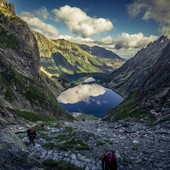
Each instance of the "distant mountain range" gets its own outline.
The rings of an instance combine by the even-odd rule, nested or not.
[[[92,46],[92,47],[82,44],[79,45],[81,49],[95,56],[102,57],[100,58],[105,58],[116,59],[121,61],[125,61],[125,59],[121,58],[121,57],[114,53],[113,52],[101,47],[97,46]]]
[[[41,57],[40,62],[41,60],[41,70],[47,74],[51,76],[59,76],[63,74],[85,73],[93,73],[110,72],[119,67],[125,62],[124,59],[123,59],[114,53],[103,48],[99,47],[92,47],[93,51],[92,53],[88,50],[92,48],[85,45],[81,45],[62,39],[55,40],[51,40],[37,32],[33,32],[37,40],[39,48],[40,55]]]

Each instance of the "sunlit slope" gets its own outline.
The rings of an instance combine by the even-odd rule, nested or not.
[[[118,59],[104,58],[92,55],[89,53],[80,48],[78,44],[62,39],[55,40],[51,40],[36,32],[34,32],[34,34],[37,40],[39,48],[39,50],[41,58],[41,65],[43,68],[42,70],[48,71],[50,74],[58,76],[63,74],[66,73],[70,74],[77,73],[89,73],[104,72],[108,72],[113,70],[119,67],[123,64],[123,61]]]

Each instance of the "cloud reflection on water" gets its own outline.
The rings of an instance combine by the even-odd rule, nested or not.
[[[107,89],[99,85],[95,84],[87,84],[85,85],[79,85],[75,87],[69,89],[65,91],[57,98],[60,103],[68,104],[72,104],[77,103],[81,101],[88,102],[89,98],[92,97],[96,97],[100,95],[103,95],[106,91]]]

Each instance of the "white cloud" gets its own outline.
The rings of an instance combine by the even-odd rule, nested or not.
[[[85,85],[79,85],[73,88],[71,88],[65,91],[57,98],[60,103],[68,104],[68,103],[72,104],[82,101],[88,102],[88,101],[90,97],[90,96],[95,97],[100,96],[98,95],[102,95],[106,92],[106,88],[103,87],[96,84],[90,84],[92,85],[87,84]]]
[[[160,29],[160,31],[161,33],[167,35],[170,39],[170,24],[168,25],[163,25]]]
[[[49,38],[56,39],[58,36],[58,31],[53,25],[47,24],[42,20],[39,18],[33,15],[35,14],[28,12],[21,12],[20,16],[30,27],[32,29],[39,32],[44,35],[48,37]]]
[[[68,35],[59,35],[58,39],[63,39],[77,43],[82,44],[88,44],[89,45],[94,43],[94,40],[90,38],[75,37]]]
[[[33,14],[36,16],[41,18],[42,16],[43,19],[47,19],[50,18],[50,15],[47,9],[48,8],[42,7],[40,9],[33,11]]]
[[[113,38],[110,36],[106,36],[108,37],[104,37],[95,41],[97,44],[104,44],[108,45],[113,43]]]
[[[120,49],[118,50],[114,48],[115,49],[110,49],[118,55],[126,59],[132,58],[140,49],[141,48],[136,48],[124,49]]]
[[[41,19],[45,19],[45,20],[50,18],[50,14],[47,9],[48,8],[42,7],[36,10],[30,11],[32,12],[22,11],[20,15],[23,16],[28,17],[32,17],[30,18],[36,17]]]
[[[96,40],[94,40],[90,38],[74,37],[67,35],[63,35],[59,36],[60,40],[61,38],[77,43],[82,44],[86,44],[90,46],[94,46],[96,45],[105,48],[114,52],[120,56],[124,58],[128,59],[134,56],[138,50],[139,51],[142,48],[147,46],[147,44],[156,40],[157,38],[157,36],[155,36],[151,35],[147,37],[142,34],[144,33],[131,34],[125,33],[123,33],[113,40],[113,38],[109,36]]]
[[[85,38],[85,37],[89,37],[89,36],[101,33],[106,31],[110,31],[113,27],[113,25],[111,21],[107,19],[101,18],[93,18],[89,16],[83,11],[79,8],[73,7],[67,5],[62,7],[59,10],[55,9],[53,11],[55,18],[56,21],[61,21],[65,23],[69,30]]]
[[[134,34],[122,33],[115,41],[115,49],[119,50],[120,49],[124,48],[125,49],[136,48],[140,48],[144,47],[149,43],[155,40],[156,40],[157,36],[150,35],[149,37],[145,37],[143,34],[143,33]]]
[[[142,14],[142,19],[147,21],[147,20],[151,19],[157,21],[160,25],[160,29],[161,33],[166,35],[170,36],[170,9],[169,11],[170,1],[168,0],[137,0],[127,6],[128,12],[130,16],[135,17],[139,15],[140,14]]]

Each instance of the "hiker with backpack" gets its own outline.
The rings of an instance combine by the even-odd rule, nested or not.
[[[117,164],[116,155],[115,157],[114,151],[109,151],[111,152],[107,152],[104,156],[102,162],[102,170],[117,170]]]
[[[27,130],[27,135],[29,139],[30,143],[31,144],[32,143],[35,147],[35,142],[34,141],[36,137],[36,131],[32,128],[31,128]]]

